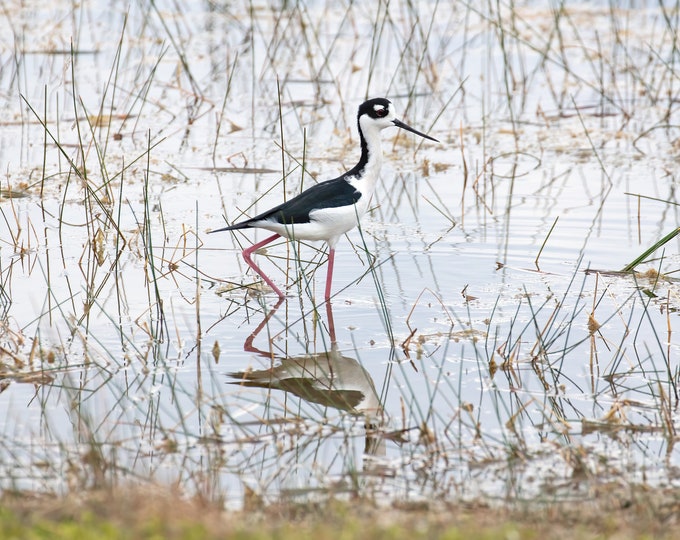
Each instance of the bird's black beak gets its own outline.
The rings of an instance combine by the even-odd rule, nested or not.
[[[404,129],[422,137],[431,140],[435,142],[441,142],[436,139],[430,136],[420,132],[411,127],[397,119],[393,119],[393,124],[397,127]]]

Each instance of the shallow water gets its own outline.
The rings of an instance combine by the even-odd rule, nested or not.
[[[614,273],[678,225],[676,185],[677,112],[669,29],[656,2],[616,10],[573,3],[559,16],[535,2],[500,14],[457,5],[390,3],[389,10],[320,2],[287,6],[194,3],[182,13],[172,4],[121,11],[102,2],[11,5],[0,20],[2,42],[0,158],[4,167],[0,252],[3,320],[0,406],[6,411],[0,447],[3,487],[61,491],[110,482],[160,480],[239,506],[251,491],[264,500],[347,492],[398,499],[571,497],[602,481],[676,486],[677,378],[678,242],[672,241],[640,270],[659,269],[662,278]],[[266,209],[315,181],[339,175],[358,159],[355,110],[365,96],[388,95],[409,124],[442,140],[440,145],[384,131],[385,164],[370,214],[337,247],[332,312],[319,302],[325,277],[323,246],[273,244],[257,261],[291,296],[276,310],[276,295],[251,292],[244,286],[257,282],[240,258],[240,247],[265,236],[259,232],[206,234],[228,221]],[[240,386],[231,374],[251,369],[295,373],[271,389]],[[49,32],[37,32],[36,20],[48,21]]]

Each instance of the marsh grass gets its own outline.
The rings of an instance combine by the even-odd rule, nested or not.
[[[647,249],[639,256],[637,257],[623,268],[621,272],[632,272],[640,263],[647,261],[648,257],[675,238],[680,232],[680,228],[677,228],[666,235]]]
[[[4,489],[69,493],[157,481],[208,501],[255,511],[269,505],[346,498],[398,501],[565,501],[575,496],[591,498],[611,483],[635,490],[677,487],[677,285],[677,206],[670,149],[675,148],[677,50],[672,12],[665,6],[650,5],[636,35],[633,11],[564,5],[537,11],[503,4],[381,3],[372,13],[357,5],[292,3],[192,12],[160,3],[101,19],[95,3],[84,2],[72,23],[73,45],[43,45],[30,53],[15,43],[13,76],[0,71],[4,108],[17,111],[20,164],[8,163],[2,190],[0,394],[8,410],[0,450]],[[203,231],[237,220],[346,169],[356,157],[355,104],[376,93],[391,96],[409,122],[445,141],[433,150],[400,136],[385,135],[387,163],[370,215],[342,246],[346,269],[336,277],[332,311],[318,301],[326,248],[302,243],[275,243],[257,257],[295,297],[276,307],[245,271],[238,252],[253,235],[226,235],[212,244]],[[275,381],[276,370],[300,359],[330,365],[332,356],[370,382],[381,414],[319,400],[319,388],[339,390],[341,368],[311,371],[286,387]],[[115,29],[87,55],[86,20]],[[238,385],[226,373],[270,372],[266,385]],[[4,24],[19,29],[13,12],[6,11]],[[646,261],[654,272],[626,273]],[[630,185],[643,173],[654,187]],[[638,208],[627,206],[632,192],[638,193]]]

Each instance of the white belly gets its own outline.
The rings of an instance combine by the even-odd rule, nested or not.
[[[313,241],[326,241],[332,248],[342,235],[358,225],[359,221],[368,208],[369,202],[368,198],[362,197],[357,203],[352,206],[324,208],[310,212],[310,221],[306,223],[292,224],[288,225],[269,220],[260,222],[256,226],[272,231],[290,239]]]

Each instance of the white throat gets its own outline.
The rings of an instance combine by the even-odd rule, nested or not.
[[[365,166],[364,173],[362,176],[363,187],[371,193],[379,176],[383,158],[381,143],[381,134],[382,128],[378,126],[367,117],[361,117],[360,122],[362,133],[366,142],[368,153],[368,161]]]

